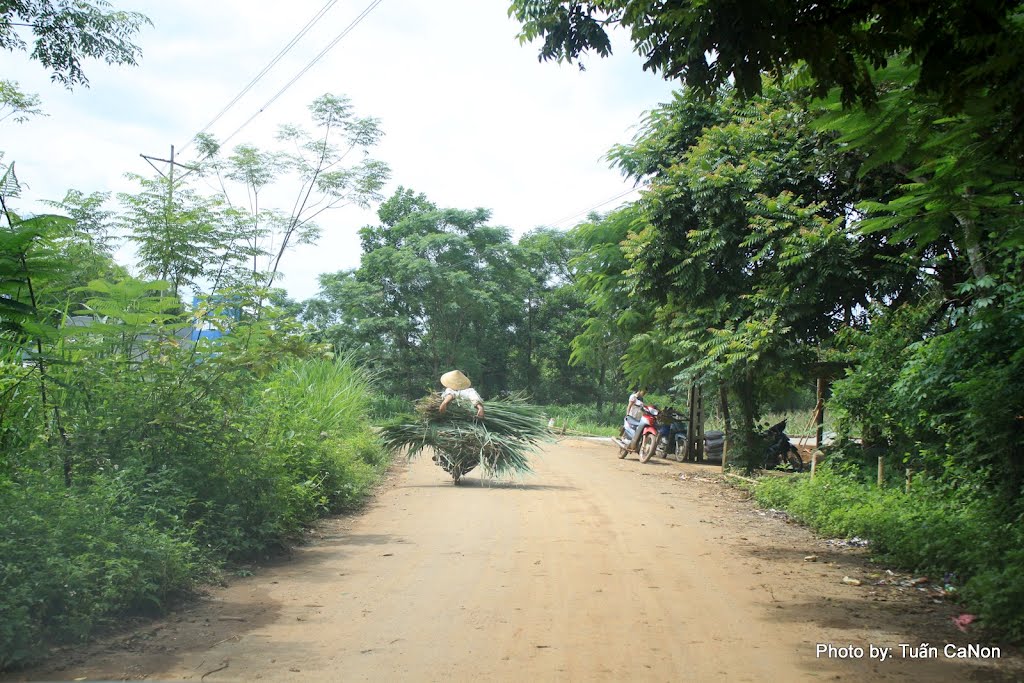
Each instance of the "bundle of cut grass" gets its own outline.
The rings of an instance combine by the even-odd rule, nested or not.
[[[383,426],[382,439],[386,447],[396,452],[406,447],[410,460],[428,447],[433,449],[436,461],[458,481],[462,475],[479,465],[489,477],[530,471],[526,456],[547,434],[540,409],[525,402],[522,396],[486,402],[484,419],[477,418],[472,407],[453,400],[442,414],[439,409],[442,399],[441,393],[434,393],[420,400],[415,407],[420,420],[414,423],[400,423]]]

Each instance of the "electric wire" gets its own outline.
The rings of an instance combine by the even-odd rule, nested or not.
[[[220,143],[223,146],[262,113],[293,85],[324,56],[359,24],[374,9],[384,0],[373,0],[357,17],[314,58],[247,120]]]
[[[319,21],[339,0],[329,0],[271,60],[222,110],[198,132],[190,138],[188,142],[179,149],[183,151],[199,136],[206,132],[214,125],[276,65]]]
[[[603,201],[589,208],[570,215],[548,224],[551,227],[558,227],[580,216],[586,215],[599,208],[635,192],[642,190],[646,186],[640,186],[632,188]]]

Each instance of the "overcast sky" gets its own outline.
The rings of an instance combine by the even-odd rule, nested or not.
[[[631,140],[643,113],[668,100],[673,86],[644,71],[624,40],[610,59],[589,58],[582,73],[576,66],[537,62],[537,45],[519,45],[516,23],[507,17],[507,0],[384,0],[356,28],[229,143],[273,147],[273,133],[281,123],[308,123],[307,104],[325,92],[348,95],[359,115],[379,117],[385,136],[374,155],[392,167],[387,196],[400,184],[425,194],[440,207],[491,209],[492,224],[508,226],[516,236],[540,225],[570,228],[589,209],[633,187],[602,159],[611,145]],[[132,191],[124,173],[156,175],[139,154],[167,158],[171,144],[180,148],[203,127],[327,4],[325,0],[295,0],[271,5],[244,0],[112,0],[116,8],[140,11],[154,22],[137,38],[144,55],[137,67],[114,67],[91,61],[84,66],[92,87],[69,92],[51,83],[45,68],[20,54],[2,53],[3,77],[19,81],[24,90],[40,94],[47,116],[21,124],[0,122],[0,146],[6,163],[16,160],[18,177],[27,188],[17,204],[24,212],[38,207],[33,200],[61,198],[69,187],[85,191]],[[300,301],[317,293],[316,274],[359,266],[358,227],[377,222],[374,212],[345,208],[320,217],[324,235],[317,247],[300,247],[284,257],[282,286]],[[208,132],[222,140],[254,114],[366,8],[371,0],[339,0],[295,48]],[[296,189],[278,188],[282,200]],[[605,212],[628,196],[599,207]],[[194,150],[188,148],[180,159],[187,162]]]

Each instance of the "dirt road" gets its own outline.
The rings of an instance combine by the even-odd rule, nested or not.
[[[482,482],[474,471],[458,488],[427,457],[396,469],[365,514],[330,521],[292,560],[261,569],[178,614],[84,652],[66,654],[64,661],[14,678],[278,681],[579,681],[1020,680],[1024,669],[1004,646],[999,659],[945,658],[944,645],[974,642],[950,623],[957,607],[932,602],[919,587],[874,586],[883,569],[867,564],[862,551],[829,545],[775,515],[756,510],[742,492],[715,481],[716,468],[618,459],[608,442],[561,441],[534,459],[535,474],[517,483]],[[901,654],[900,644],[937,646],[937,656],[918,660]],[[815,654],[817,644],[864,648],[862,658],[855,651]],[[871,646],[894,648],[886,662],[871,658]]]

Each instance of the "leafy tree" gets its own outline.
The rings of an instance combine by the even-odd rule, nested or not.
[[[322,278],[321,298],[307,303],[305,318],[326,326],[327,334],[348,349],[362,350],[386,386],[406,397],[416,397],[435,385],[439,375],[453,366],[465,370],[485,394],[508,389],[510,378],[509,360],[514,344],[511,331],[520,324],[526,277],[518,265],[518,254],[507,229],[486,225],[489,215],[486,210],[438,209],[422,195],[400,187],[377,211],[382,225],[364,227],[360,232],[363,254],[359,269]]]
[[[437,376],[448,366],[466,370],[486,394],[523,389],[538,401],[589,403],[603,396],[605,375],[595,376],[589,367],[569,363],[570,343],[587,316],[570,264],[577,249],[575,236],[549,229],[535,229],[513,244],[506,229],[486,226],[487,211],[441,210],[423,195],[401,187],[377,211],[383,224],[362,229],[363,253],[360,268],[321,276],[319,296],[306,302],[303,317],[319,337],[356,356],[382,378],[384,385],[405,396],[416,397],[435,385]]]
[[[0,78],[0,123],[12,117],[14,121],[20,123],[25,121],[32,116],[42,114],[38,95],[22,92],[15,82]]]
[[[203,278],[214,279],[221,272],[224,262],[238,262],[244,255],[237,244],[238,236],[235,226],[236,214],[217,200],[202,196],[194,190],[165,178],[149,179],[131,173],[130,177],[142,187],[138,194],[120,193],[118,198],[126,211],[121,217],[122,227],[137,246],[139,262],[145,275],[170,282],[172,294],[176,295],[182,287],[194,285]]]
[[[898,240],[912,239],[920,248],[951,246],[955,260],[963,259],[969,267],[969,275],[977,279],[986,276],[986,253],[1024,244],[1021,216],[1021,158],[1006,138],[1015,124],[991,98],[968,101],[959,113],[947,117],[938,98],[917,92],[913,87],[919,68],[898,64],[878,72],[880,94],[876,107],[869,111],[861,108],[842,109],[836,97],[829,101],[830,114],[822,118],[818,125],[841,134],[841,142],[866,155],[861,174],[876,168],[888,168],[896,173],[897,187],[889,196],[867,199],[858,207],[866,216],[861,226],[864,233],[889,235]],[[947,292],[951,286],[961,275],[947,280]]]
[[[581,402],[582,394],[588,384],[584,377],[570,377],[571,369],[568,363],[569,346],[583,306],[572,286],[569,262],[576,250],[571,237],[562,231],[540,228],[525,234],[517,243],[518,261],[525,277],[525,284],[522,321],[516,325],[517,332],[514,344],[515,384],[527,389],[536,401]]]
[[[603,57],[612,54],[608,30],[617,24],[627,29],[637,52],[647,60],[643,68],[662,73],[668,79],[683,78],[689,87],[708,94],[731,81],[744,96],[761,93],[763,73],[780,79],[799,64],[820,94],[839,86],[845,102],[875,102],[875,84],[871,70],[886,65],[894,56],[904,54],[921,69],[915,84],[922,92],[932,92],[954,109],[981,93],[1022,103],[1020,37],[1024,26],[1021,3],[1012,1],[920,3],[907,0],[884,2],[806,2],[802,0],[773,1],[741,6],[728,0],[701,2],[662,3],[651,0],[512,0],[509,13],[522,24],[521,41],[543,40],[539,58],[573,60],[590,50]]]
[[[87,195],[77,190],[69,190],[61,201],[45,201],[44,203],[64,213],[73,221],[74,234],[81,238],[97,251],[109,256],[113,254],[118,245],[113,232],[115,228],[114,212],[105,208],[110,196],[110,192],[95,192]]]
[[[575,404],[595,404],[600,411],[608,399],[617,395],[619,375],[615,370],[615,363],[594,367],[584,364],[571,362],[572,342],[588,318],[581,292],[573,284],[564,284],[545,293],[534,313],[533,325],[542,332],[532,346],[536,381],[522,385],[539,403],[556,405]]]
[[[317,296],[302,303],[301,319],[312,327],[314,337],[321,341],[329,343],[336,349],[352,353],[364,363],[375,370],[380,358],[385,357],[381,349],[373,346],[378,334],[382,334],[384,330],[378,330],[377,334],[371,333],[370,328],[375,326],[375,313],[380,310],[378,306],[379,298],[375,296],[376,290],[372,284],[357,281],[355,269],[321,274],[318,279],[320,289]]]
[[[644,302],[629,299],[634,284],[625,274],[630,265],[622,248],[634,226],[641,219],[637,207],[630,205],[604,216],[591,215],[587,221],[573,228],[572,235],[579,247],[579,252],[570,263],[576,275],[575,286],[583,300],[588,314],[571,343],[570,363],[597,371],[601,397],[609,395],[609,386],[621,381],[621,360],[633,335],[643,330],[650,323],[650,309]],[[665,357],[659,365],[659,377],[643,376],[634,380],[653,384],[663,377],[662,367],[669,360]]]
[[[101,59],[110,64],[122,64],[135,65],[141,53],[139,48],[131,42],[142,26],[152,23],[140,13],[112,9],[110,4],[104,0],[89,2],[82,0],[8,0],[0,4],[0,47],[9,51],[29,51],[29,45],[16,28],[26,27],[34,35],[30,56],[51,70],[51,78],[69,88],[78,85],[89,85],[81,64],[83,58]]]
[[[903,198],[883,210],[899,214],[901,236],[912,235],[923,247],[946,237],[951,230],[940,223],[953,219],[956,247],[969,255],[974,276],[982,276],[985,228],[978,214],[996,206],[1019,205],[1017,190],[1024,154],[1022,78],[1024,57],[1024,6],[1017,2],[966,2],[919,4],[905,0],[883,3],[764,3],[739,13],[731,3],[719,1],[668,6],[643,0],[580,2],[573,0],[515,0],[510,10],[523,24],[522,39],[544,38],[541,59],[573,59],[591,48],[603,56],[611,53],[606,31],[613,23],[629,27],[636,50],[648,58],[646,66],[671,78],[682,76],[694,92],[709,96],[731,79],[743,96],[762,92],[764,74],[825,97],[835,87],[834,100],[848,109],[831,120],[846,140],[870,158],[865,169],[887,163],[903,175]],[[895,227],[891,221],[866,224],[872,229]],[[1020,221],[1011,221],[1012,239],[1018,241]]]
[[[315,130],[311,133],[296,125],[283,125],[276,136],[288,151],[266,151],[251,145],[238,145],[226,159],[218,158],[219,146],[209,135],[200,139],[205,168],[219,177],[224,196],[229,205],[247,212],[247,250],[252,262],[251,278],[269,288],[275,280],[281,260],[290,245],[315,243],[321,231],[316,221],[326,211],[352,205],[366,208],[383,197],[379,193],[391,174],[387,164],[369,157],[369,150],[378,143],[383,134],[377,119],[357,116],[348,98],[327,93],[316,99],[309,107]],[[299,186],[290,212],[269,209],[261,204],[261,193],[270,186],[280,186],[286,177],[294,178]],[[232,199],[232,188],[227,181],[240,185],[247,199],[244,203]]]
[[[634,144],[614,148],[609,156],[627,173],[651,182],[629,224],[620,226],[616,239],[626,230],[620,251],[629,266],[617,275],[614,267],[587,280],[593,302],[619,310],[618,319],[631,333],[623,364],[628,376],[655,384],[669,369],[680,389],[693,381],[730,383],[737,392],[748,454],[753,455],[754,424],[770,378],[777,373],[809,368],[824,357],[835,330],[855,323],[855,313],[871,302],[895,298],[917,283],[916,264],[900,261],[901,244],[855,235],[847,222],[859,156],[845,155],[828,136],[812,130],[803,100],[785,91],[769,90],[764,97],[745,100],[726,88],[712,101],[684,93],[650,116]],[[623,289],[638,311],[620,303]],[[861,185],[884,182],[885,177],[862,178]],[[608,243],[598,249],[615,251]]]

